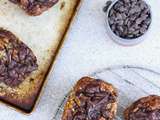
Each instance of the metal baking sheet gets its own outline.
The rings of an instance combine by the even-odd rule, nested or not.
[[[19,110],[25,113],[29,113],[33,111],[34,108],[42,90],[48,74],[51,68],[61,46],[64,40],[65,35],[69,27],[70,23],[76,12],[76,10],[80,2],[80,0],[59,0],[59,2],[53,7],[40,16],[35,17],[29,16],[21,9],[16,5],[15,5],[7,0],[0,0],[0,27],[1,27],[10,31],[15,34],[18,38],[31,48],[37,58],[39,67],[37,71],[33,72],[30,76],[28,76],[26,80],[16,88],[12,88],[2,83],[0,83],[0,100],[8,105],[10,105],[18,110]]]

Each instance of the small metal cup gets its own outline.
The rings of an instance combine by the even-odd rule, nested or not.
[[[144,41],[148,34],[151,28],[152,20],[152,13],[150,5],[145,1],[149,7],[150,8],[151,18],[151,22],[149,26],[147,31],[142,35],[136,38],[130,38],[132,39],[124,38],[123,38],[115,34],[112,30],[109,24],[108,18],[109,14],[109,13],[111,9],[116,3],[118,0],[114,0],[108,8],[106,12],[106,17],[105,19],[108,36],[109,35],[113,41],[121,45],[126,46],[131,46],[136,45],[142,42],[143,41]]]

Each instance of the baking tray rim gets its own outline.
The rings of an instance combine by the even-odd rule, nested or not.
[[[21,113],[25,115],[29,115],[34,111],[35,111],[37,105],[39,104],[41,96],[42,96],[45,88],[47,84],[48,78],[51,71],[54,66],[56,60],[60,51],[62,48],[64,42],[67,36],[70,29],[70,27],[73,23],[76,16],[81,6],[82,0],[77,0],[77,2],[73,9],[73,13],[72,11],[71,16],[69,19],[69,21],[65,27],[67,27],[64,30],[64,34],[63,32],[62,37],[59,38],[59,42],[60,41],[57,45],[55,52],[55,54],[53,56],[48,69],[44,76],[44,80],[43,78],[42,83],[39,89],[39,91],[38,91],[33,104],[30,110],[26,110],[18,106],[14,105],[11,103],[4,100],[0,100],[0,103],[3,103],[4,106],[11,108],[11,109]]]

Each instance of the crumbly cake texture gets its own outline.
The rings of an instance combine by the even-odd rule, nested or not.
[[[117,93],[115,88],[110,84],[103,81],[88,77],[83,77],[85,78],[80,79],[75,86],[71,92],[67,102],[64,108],[63,117],[62,115],[62,120],[82,119],[85,120],[85,119],[90,120],[112,120],[115,116],[117,109]]]
[[[149,95],[151,96],[144,97],[140,99],[135,102],[129,107],[124,111],[124,114],[125,120],[160,120],[160,96],[154,95]]]

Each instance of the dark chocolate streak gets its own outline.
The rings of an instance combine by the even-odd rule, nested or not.
[[[130,114],[129,118],[130,116],[130,119],[128,120],[160,120],[160,109],[154,110],[147,110],[147,108],[142,108],[140,109],[135,113]]]
[[[80,101],[80,103],[77,103],[77,101],[74,102],[74,106],[73,108],[75,111],[70,114],[68,119],[66,120],[100,120],[98,119],[103,118],[107,120],[110,118],[110,110],[107,106],[108,104],[113,103],[116,101],[115,95],[114,97],[109,91],[105,91],[101,90],[100,86],[100,82],[96,81],[88,85],[83,89],[80,90],[82,91],[78,91],[76,92],[76,96]]]
[[[30,15],[36,16],[42,14],[42,13],[50,8],[58,2],[58,0],[9,0],[12,2],[19,5]]]
[[[18,40],[11,32],[1,29],[0,30],[0,82],[2,82],[12,87],[18,86],[28,75],[37,69],[38,65],[37,64],[37,60],[31,49],[27,47],[24,43]]]
[[[160,120],[160,97],[155,95],[150,95],[152,96],[145,97],[140,99],[134,103],[133,103],[131,108],[128,111],[128,120]]]

